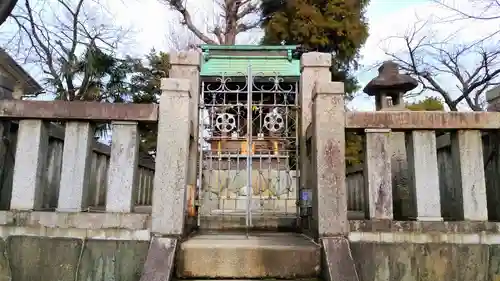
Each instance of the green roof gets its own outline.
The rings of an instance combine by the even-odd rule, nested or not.
[[[229,45],[200,45],[203,52],[200,75],[206,77],[223,76],[244,76],[248,74],[249,66],[251,66],[251,71],[254,75],[265,76],[300,77],[300,60],[294,57],[294,52],[297,48],[297,46],[284,45],[280,46]]]

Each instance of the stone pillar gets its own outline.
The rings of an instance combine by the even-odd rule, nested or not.
[[[306,174],[307,168],[310,164],[308,162],[306,145],[307,137],[306,131],[312,120],[312,100],[314,88],[317,83],[322,82],[331,81],[331,74],[330,69],[332,62],[332,58],[331,54],[315,52],[308,53],[304,53],[301,57],[301,62],[300,93],[301,114],[300,117],[300,138],[299,142],[300,164],[299,169],[300,187],[308,189],[312,187],[305,186],[307,182],[314,182],[312,181],[308,181],[308,177],[314,176]]]
[[[437,161],[437,153],[435,131],[415,130],[408,135],[407,146],[408,162],[411,188],[414,190],[416,197],[416,208],[417,220],[426,221],[442,221],[440,199],[439,175]]]
[[[186,51],[188,52],[170,53],[170,60],[171,68],[169,72],[169,77],[172,78],[188,79],[190,82],[190,93],[191,97],[190,102],[190,114],[189,123],[191,136],[189,157],[188,178],[188,184],[196,187],[198,169],[197,166],[199,155],[198,147],[199,127],[199,114],[200,92],[201,85],[200,84],[200,71],[201,53],[196,51]]]
[[[406,138],[404,132],[391,132],[390,136],[391,166],[394,209],[394,215],[396,219],[406,219],[416,217],[415,208],[416,201],[414,192],[410,187],[408,171],[408,160],[406,146]]]
[[[43,202],[43,172],[47,158],[48,140],[48,130],[45,123],[41,120],[20,120],[17,141],[13,179],[13,187],[10,208],[14,210],[32,210],[41,209]]]
[[[316,85],[313,100],[312,112],[313,118],[313,141],[312,145],[313,157],[313,164],[315,168],[316,187],[313,191],[313,228],[318,231],[319,237],[326,237],[346,234],[348,232],[347,209],[346,174],[345,159],[345,128],[344,87],[343,83],[337,82],[321,82]]]
[[[163,235],[180,236],[183,232],[185,213],[186,186],[188,182],[187,177],[188,169],[189,137],[190,133],[187,124],[190,119],[190,80],[186,79],[179,79],[170,78],[163,79],[161,84],[162,94],[160,99],[157,142],[158,144],[156,158],[153,194],[152,217],[152,232]]]
[[[86,122],[67,122],[65,129],[60,184],[57,210],[65,212],[80,212],[88,207],[89,181],[91,165],[91,158],[94,130],[90,123]]]
[[[399,66],[395,62],[389,61],[385,61],[378,70],[379,74],[366,85],[364,92],[371,96],[375,97],[377,111],[407,111],[403,102],[403,94],[417,87],[418,83],[415,79],[408,75],[399,73]],[[408,168],[406,151],[405,134],[402,132],[391,132],[390,137],[390,143],[392,171],[393,205],[394,217],[397,219],[406,219],[417,216],[414,212],[415,208],[415,197],[408,183]],[[390,104],[389,99],[390,97],[392,101]]]
[[[484,171],[483,146],[481,136],[481,132],[477,130],[460,130],[452,134],[451,140],[452,150],[452,155],[454,170],[458,172],[454,179],[456,182],[454,185],[459,194],[460,209],[458,210],[458,219],[463,220],[488,221],[488,216],[485,173]]]
[[[112,123],[112,137],[111,152],[107,178],[107,185],[106,208],[106,212],[133,212],[135,196],[138,187],[137,180],[139,153],[139,143],[140,139],[137,122],[118,122],[116,121]]]
[[[390,139],[391,129],[366,129],[365,156],[364,176],[365,180],[365,201],[369,219],[393,219],[393,207],[392,184],[390,144]]]

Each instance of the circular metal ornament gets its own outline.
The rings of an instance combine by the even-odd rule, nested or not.
[[[281,114],[280,114],[276,112],[270,112],[265,115],[264,120],[264,127],[270,131],[271,132],[278,132],[284,128],[284,120]]]
[[[222,114],[217,114],[216,121],[216,128],[220,131],[224,133],[228,133],[235,129],[236,125],[236,121],[234,116],[233,114],[225,113],[220,113]]]

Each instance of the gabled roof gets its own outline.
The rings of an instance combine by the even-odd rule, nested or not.
[[[260,76],[273,76],[278,75],[282,77],[300,77],[300,60],[295,55],[298,46],[292,45],[265,46],[247,45],[199,45],[203,53],[203,57],[200,74],[203,77],[217,77],[222,75],[229,77],[245,76],[249,74],[249,67],[251,64],[251,72]]]
[[[12,79],[17,83],[23,87],[24,94],[29,95],[37,94],[43,90],[42,86],[31,76],[10,56],[4,49],[0,48],[0,72],[7,72],[3,74],[8,76]]]

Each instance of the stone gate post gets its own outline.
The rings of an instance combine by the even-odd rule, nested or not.
[[[308,163],[306,145],[306,132],[308,127],[311,123],[312,117],[312,102],[314,88],[317,83],[331,81],[331,76],[330,69],[332,62],[332,58],[331,54],[315,52],[311,52],[309,53],[304,53],[301,57],[300,97],[301,110],[300,121],[301,126],[299,143],[300,155],[299,175],[301,188],[311,188],[306,186],[310,179],[307,178],[315,175],[306,175],[307,168],[310,163]]]
[[[158,127],[157,146],[153,194],[152,199],[152,232],[160,235],[179,236],[183,233],[185,213],[185,202],[186,186],[188,182],[188,167],[189,141],[190,129],[186,125],[190,117],[190,80],[186,79],[165,78],[161,82],[162,94],[160,99]]]
[[[349,229],[349,225],[347,217],[347,198],[345,156],[345,118],[344,95],[344,84],[340,82],[318,82],[315,87],[312,106],[312,153],[314,177],[316,182],[313,199],[313,231],[315,230],[322,245],[325,268],[323,274],[324,280],[334,280],[357,281],[358,279],[347,236]]]
[[[189,108],[190,108],[189,124],[190,130],[189,162],[188,173],[188,185],[195,187],[197,179],[197,164],[199,155],[198,148],[198,137],[199,133],[198,129],[199,121],[199,111],[200,85],[200,71],[201,53],[194,51],[189,51],[170,54],[170,60],[171,68],[168,77],[186,79],[190,81],[190,92],[191,96]]]
[[[345,235],[348,231],[345,153],[345,119],[344,96],[344,84],[340,82],[321,82],[316,84],[313,99],[312,107],[313,127],[312,156],[315,174],[314,174],[316,185],[313,198],[313,226],[317,231],[319,238]]]

